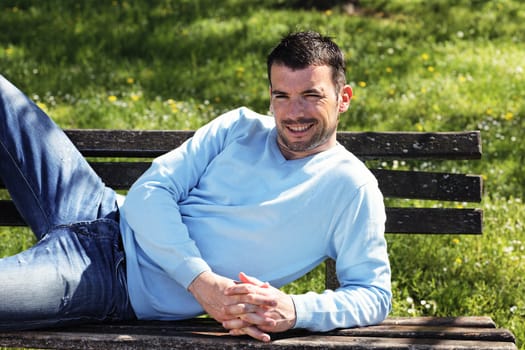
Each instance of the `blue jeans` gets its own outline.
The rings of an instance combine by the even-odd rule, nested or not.
[[[120,241],[116,193],[105,185],[60,128],[55,125],[48,116],[15,87],[0,75],[0,175],[19,211],[38,239],[36,246],[14,256],[0,259],[0,330],[29,329],[86,322],[127,320],[136,318],[128,298],[124,254]]]

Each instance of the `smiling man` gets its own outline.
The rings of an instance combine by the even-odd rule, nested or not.
[[[176,149],[155,159],[150,167],[134,184],[124,199],[106,187],[62,131],[34,103],[0,76],[0,175],[22,215],[39,240],[33,248],[0,261],[0,329],[23,329],[86,322],[138,319],[181,320],[207,312],[234,335],[246,334],[262,341],[271,341],[271,333],[297,328],[320,331],[378,323],[386,317],[391,307],[390,270],[384,236],[385,211],[376,180],[364,164],[337,142],[336,133],[340,115],[349,108],[352,91],[345,81],[344,59],[341,50],[331,39],[314,32],[301,32],[287,35],[267,57],[271,118],[243,107],[230,111],[198,129],[192,138]],[[336,291],[287,295],[278,288],[302,276],[328,258],[334,259],[340,286]]]
[[[390,272],[383,232],[385,216],[382,198],[375,179],[362,163],[336,141],[336,132],[340,115],[349,108],[353,90],[345,82],[344,59],[340,49],[331,39],[314,32],[300,32],[285,37],[269,55],[267,62],[272,118],[243,108],[226,113],[197,131],[194,137],[180,148],[156,160],[153,165],[131,189],[121,210],[131,301],[139,318],[183,318],[205,311],[219,321],[235,335],[246,334],[263,341],[270,341],[270,333],[283,331],[295,327],[321,331],[342,327],[361,326],[379,322],[385,318],[390,308]],[[320,294],[286,295],[276,288],[288,283],[305,274],[327,258],[334,258],[341,289]],[[240,271],[247,272],[239,277],[241,284],[234,281]],[[158,289],[169,280],[169,289]],[[153,301],[161,301],[155,309]]]

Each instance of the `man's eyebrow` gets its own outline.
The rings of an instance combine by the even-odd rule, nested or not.
[[[307,89],[301,92],[301,94],[309,94],[313,93],[318,94],[324,94],[324,89],[312,88],[308,89]],[[272,95],[288,95],[288,93],[286,92],[275,89],[272,89],[271,92]]]
[[[272,89],[271,92],[272,95],[287,95],[287,93],[286,92],[274,89]]]
[[[325,90],[316,88],[310,88],[312,89],[308,89],[302,92],[304,94],[314,93],[317,94],[323,94]]]

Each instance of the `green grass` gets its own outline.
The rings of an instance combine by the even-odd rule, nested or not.
[[[525,126],[525,4],[518,0],[473,0],[393,1],[363,0],[357,12],[349,15],[341,5],[326,11],[291,9],[284,0],[230,0],[218,2],[210,0],[94,1],[23,1],[5,0],[0,3],[0,73],[12,80],[37,102],[63,127],[102,128],[194,129],[226,110],[243,104],[264,113],[268,108],[265,56],[277,40],[289,31],[311,29],[333,36],[345,52],[348,66],[347,76],[356,93],[351,108],[341,120],[341,130],[362,130],[440,131],[478,129],[482,131],[484,158],[473,165],[459,165],[457,170],[484,174],[486,192],[482,204],[485,214],[484,235],[478,236],[388,236],[394,281],[394,315],[490,315],[501,326],[511,329],[518,338],[518,346],[525,350],[525,236],[523,228],[525,220],[525,177],[522,171],[525,149],[522,137]],[[1,230],[0,255],[12,254],[32,244],[28,230]],[[323,288],[319,269],[289,288],[295,291]],[[435,170],[445,169],[443,164],[426,164]]]

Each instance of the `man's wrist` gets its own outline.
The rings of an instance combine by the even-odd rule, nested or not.
[[[194,294],[199,290],[201,290],[207,286],[212,283],[213,276],[212,278],[213,273],[211,271],[207,270],[203,271],[196,276],[189,284],[187,289],[190,293]]]

